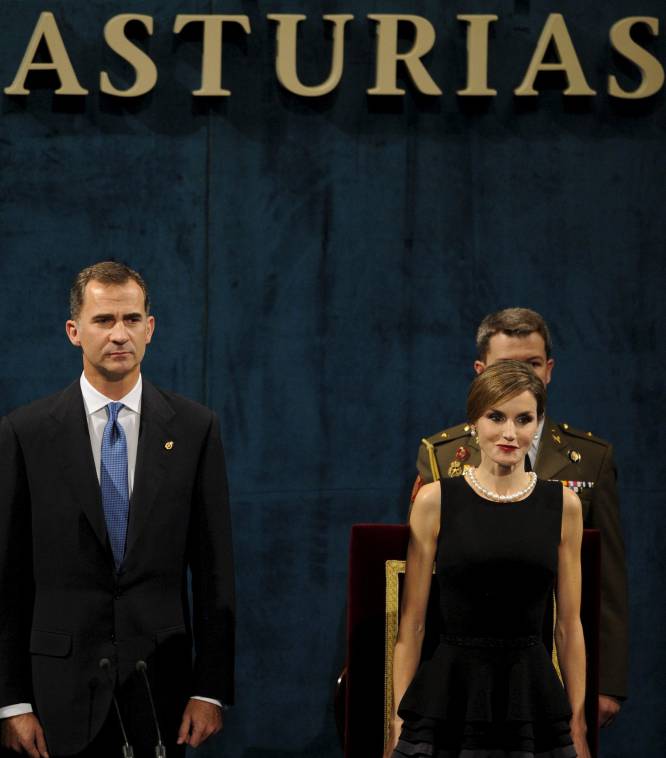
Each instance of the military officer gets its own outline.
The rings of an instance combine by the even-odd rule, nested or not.
[[[619,711],[627,692],[627,656],[628,652],[626,571],[616,483],[616,472],[611,445],[590,432],[577,430],[567,423],[559,423],[546,416],[539,426],[525,462],[526,467],[532,467],[540,478],[560,480],[576,492],[582,501],[585,527],[600,529],[602,542],[601,563],[600,688],[599,715],[601,726],[610,724]],[[550,382],[554,364],[551,354],[551,338],[545,321],[537,312],[524,308],[510,308],[488,315],[481,323],[477,332],[477,358],[473,369],[478,373],[499,360],[513,359],[528,362],[546,385]],[[442,478],[462,475],[466,466],[476,466],[480,459],[480,453],[469,424],[464,423],[439,432],[422,440],[417,459],[418,474],[412,494],[412,501],[422,484]]]

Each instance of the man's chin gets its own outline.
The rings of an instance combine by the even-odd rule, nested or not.
[[[113,362],[111,365],[107,364],[99,367],[99,370],[106,380],[111,381],[121,381],[139,369],[139,365],[133,361],[124,361],[122,362]]]

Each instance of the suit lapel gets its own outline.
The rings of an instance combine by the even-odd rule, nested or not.
[[[538,450],[534,469],[541,479],[553,479],[557,473],[570,464],[570,460],[564,450],[568,444],[562,436],[559,427],[546,417]]]
[[[160,488],[164,481],[167,463],[164,444],[173,439],[170,423],[174,413],[173,409],[153,385],[144,379],[142,392],[140,430],[133,490],[130,502],[130,512],[126,551],[126,559],[135,545],[140,534],[149,519],[150,513]]]
[[[51,412],[51,416],[54,421],[52,448],[59,463],[59,476],[69,488],[91,525],[94,532],[103,547],[108,547],[108,540],[101,499],[100,487],[95,468],[84,404],[78,379],[63,391]]]

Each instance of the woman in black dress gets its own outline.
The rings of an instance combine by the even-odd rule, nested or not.
[[[490,366],[471,383],[466,410],[478,440],[482,460],[476,469],[467,467],[463,476],[429,484],[420,489],[410,516],[410,537],[398,635],[394,658],[394,712],[384,758],[589,758],[584,711],[585,685],[585,649],[580,619],[582,511],[578,497],[558,482],[537,480],[535,473],[525,470],[525,458],[545,407],[545,386],[526,363],[503,361]],[[428,659],[421,661],[427,606],[432,580],[438,584],[440,607],[440,642]],[[555,636],[564,689],[541,638],[544,614],[556,578],[557,618]]]

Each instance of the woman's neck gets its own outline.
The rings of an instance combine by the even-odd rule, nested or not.
[[[504,466],[486,458],[482,454],[482,458],[477,468],[476,475],[479,482],[489,489],[500,494],[508,494],[522,488],[528,483],[529,479],[528,473],[524,469],[524,464],[518,464],[511,466]]]

